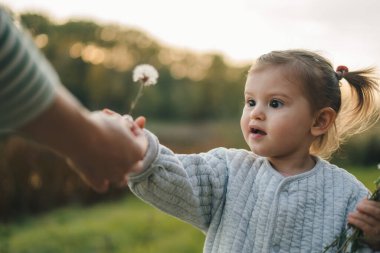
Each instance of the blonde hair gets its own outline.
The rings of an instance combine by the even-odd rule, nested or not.
[[[312,144],[310,148],[310,153],[325,158],[329,158],[333,152],[337,150],[340,146],[348,137],[361,132],[372,126],[379,118],[379,108],[377,102],[378,80],[375,76],[374,69],[370,68],[356,71],[350,71],[345,67],[336,72],[330,62],[319,54],[310,51],[302,50],[287,50],[283,51],[273,51],[260,57],[251,68],[248,73],[264,68],[274,66],[281,66],[288,78],[297,83],[300,83],[303,90],[310,103],[312,113],[315,113],[321,109],[327,107],[331,107],[337,114],[337,118],[333,126],[324,134],[318,137]],[[351,92],[342,93],[343,82],[339,80],[343,78],[346,80],[349,86]],[[349,99],[353,98],[354,103]]]

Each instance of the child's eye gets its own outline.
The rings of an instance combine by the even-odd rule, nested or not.
[[[283,106],[284,105],[283,102],[280,101],[276,99],[274,99],[270,101],[269,106],[273,108],[279,108]]]
[[[257,104],[256,103],[253,99],[248,99],[247,102],[246,102],[249,107],[253,107]]]

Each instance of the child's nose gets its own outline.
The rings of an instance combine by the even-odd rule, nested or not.
[[[250,116],[253,119],[260,120],[264,120],[265,118],[265,113],[263,109],[260,105],[257,104],[251,111]]]

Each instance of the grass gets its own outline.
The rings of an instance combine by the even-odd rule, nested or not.
[[[376,169],[376,167],[375,166],[367,168],[351,166],[346,167],[348,168],[344,168],[348,171],[357,177],[357,179],[361,181],[362,183],[366,185],[366,187],[372,191],[375,190],[375,186],[374,181],[378,178],[380,177],[380,170]]]
[[[71,253],[75,252],[88,253],[101,253],[120,252],[146,253],[153,252],[157,253],[178,252],[202,252],[204,235],[193,227],[163,213],[129,195],[127,198],[119,202],[99,204],[90,208],[70,207],[54,211],[48,214],[38,217],[24,219],[6,227],[3,225],[0,230],[0,253],[24,253],[31,252],[46,253],[50,252],[61,253]]]

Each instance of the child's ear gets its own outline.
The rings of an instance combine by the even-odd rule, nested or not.
[[[325,107],[318,111],[316,114],[314,122],[311,128],[311,131],[312,135],[316,137],[321,135],[327,132],[330,127],[334,124],[336,117],[336,112],[330,107]]]

